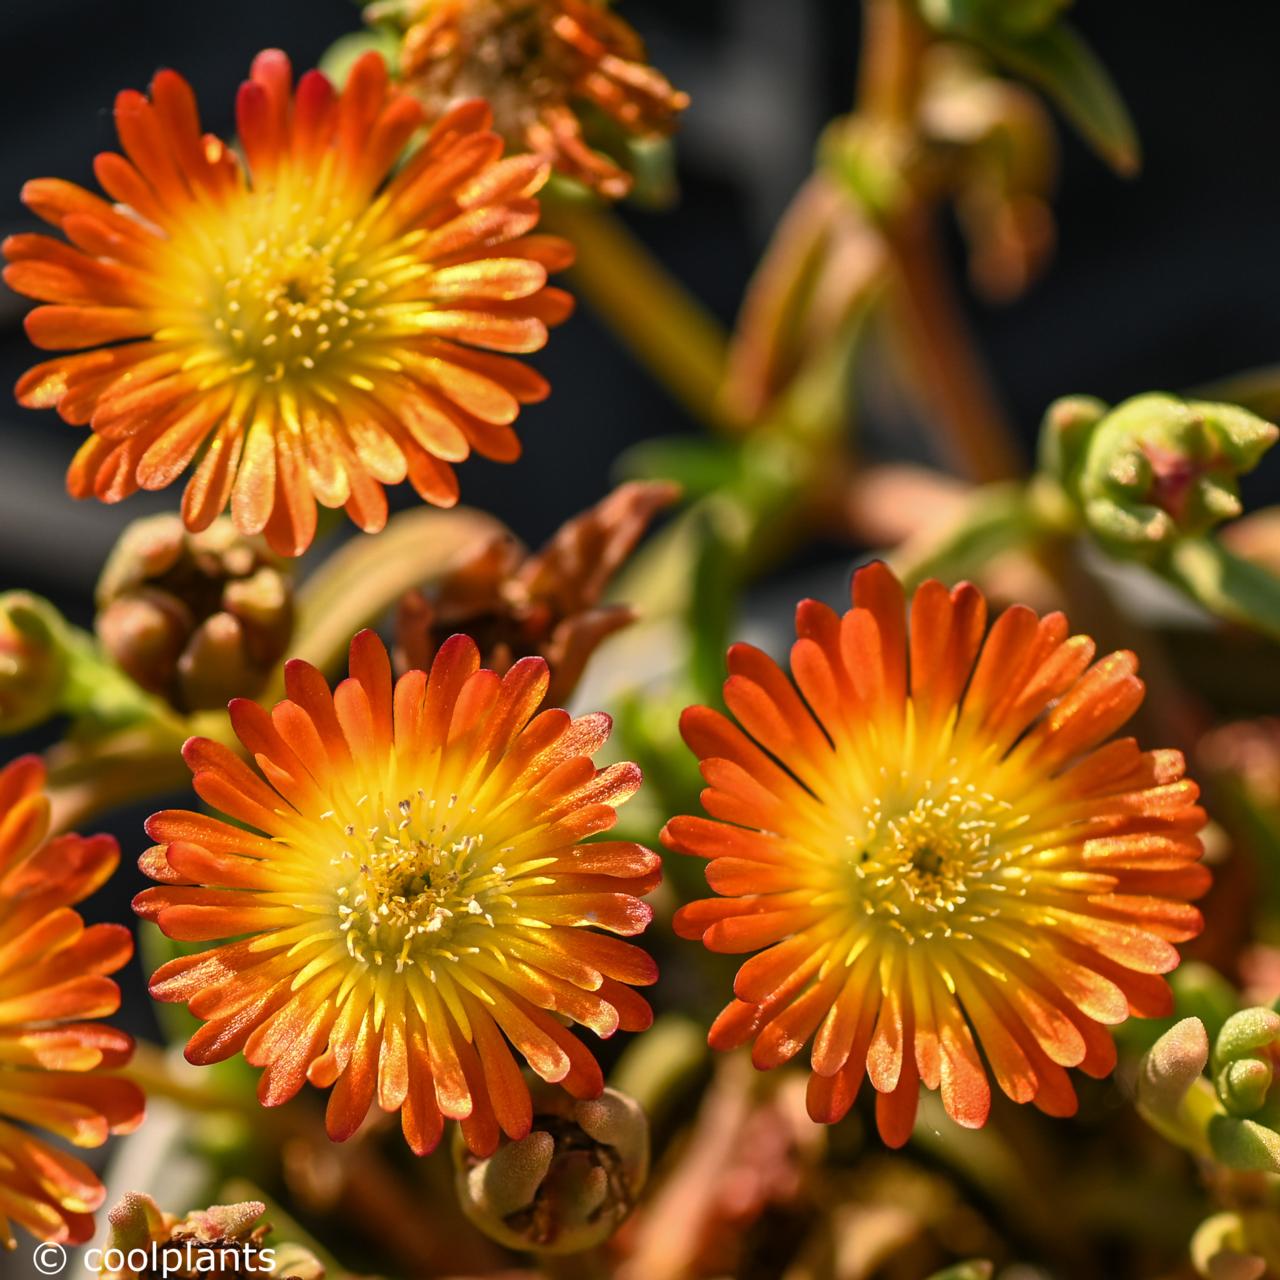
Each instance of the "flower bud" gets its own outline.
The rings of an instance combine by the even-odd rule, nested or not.
[[[45,600],[24,591],[0,593],[0,734],[18,733],[49,718],[58,711],[67,676],[67,660],[63,639],[64,624],[60,614]]]
[[[161,1277],[215,1274],[223,1278],[276,1277],[289,1280],[323,1280],[324,1270],[318,1259],[297,1245],[266,1246],[269,1226],[260,1222],[266,1206],[256,1201],[196,1210],[183,1217],[163,1212],[151,1197],[131,1191],[111,1210],[109,1235],[102,1253],[101,1280],[150,1280]]]
[[[556,1254],[579,1252],[606,1241],[631,1212],[647,1177],[649,1154],[648,1122],[641,1108],[631,1098],[611,1088],[592,1100],[575,1100],[563,1091],[534,1087],[535,1109],[532,1132],[520,1141],[504,1141],[490,1157],[476,1158],[459,1138],[455,1140],[454,1155],[459,1199],[466,1214],[480,1229],[509,1248]]]
[[[110,658],[142,688],[161,696],[182,713],[222,707],[234,696],[255,696],[286,650],[293,628],[293,591],[288,568],[262,544],[237,533],[229,520],[220,519],[203,532],[190,534],[177,516],[164,515],[136,521],[125,531],[108,560],[97,589],[97,633]]]
[[[1077,398],[1053,405],[1046,420],[1041,448],[1041,465],[1055,477],[1079,507],[1091,532],[1115,554],[1152,557],[1183,537],[1200,535],[1241,511],[1237,478],[1255,467],[1280,434],[1274,425],[1236,406],[1178,399],[1170,395],[1152,393],[1137,396],[1110,410],[1100,409],[1098,402]]]

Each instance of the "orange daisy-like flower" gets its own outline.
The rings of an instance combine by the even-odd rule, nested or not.
[[[114,204],[67,182],[43,178],[25,186],[24,201],[71,242],[27,233],[6,240],[8,285],[45,303],[27,316],[27,333],[39,348],[79,350],[38,365],[18,382],[17,397],[27,407],[56,407],[67,421],[93,427],[68,472],[71,494],[117,502],[139,489],[164,489],[195,463],[182,503],[188,528],[204,530],[228,504],[242,533],[263,533],[277,552],[298,555],[314,538],[317,504],[345,509],[367,531],[379,530],[387,516],[383,486],[408,479],[425,501],[449,507],[459,496],[452,465],[472,453],[511,462],[521,450],[511,426],[522,404],[546,397],[545,380],[504,353],[537,351],[572,308],[567,294],[547,286],[548,272],[568,265],[572,250],[559,239],[526,235],[540,219],[536,194],[550,171],[537,157],[506,157],[485,103],[468,102],[445,114],[392,178],[386,178],[423,122],[422,106],[391,86],[380,55],[359,59],[340,94],[320,72],[308,72],[293,91],[288,58],[272,50],[258,56],[236,102],[243,158],[200,128],[193,92],[182,76],[162,70],[146,95],[127,90],[116,99],[115,118],[124,154],[99,154],[95,174]]]
[[[106,1191],[90,1167],[30,1131],[34,1125],[80,1147],[99,1147],[111,1134],[129,1132],[143,1120],[143,1094],[130,1082],[94,1074],[97,1069],[122,1067],[132,1055],[133,1041],[126,1033],[91,1020],[116,1012],[121,994],[111,975],[130,958],[133,943],[128,930],[117,924],[86,925],[74,906],[107,881],[118,862],[118,849],[111,837],[65,835],[48,840],[49,802],[43,791],[45,770],[37,757],[22,757],[0,770],[0,1118],[0,1244],[15,1247],[10,1223],[19,1223],[41,1239],[80,1244],[93,1234],[93,1213],[103,1202]]]
[[[607,934],[638,935],[653,913],[640,899],[660,878],[658,856],[634,843],[581,841],[614,825],[616,808],[639,787],[639,770],[626,762],[598,770],[591,759],[609,735],[609,717],[538,709],[548,683],[547,666],[540,657],[520,660],[502,677],[480,667],[475,642],[459,635],[442,646],[429,672],[411,670],[393,685],[389,656],[374,633],[364,631],[351,646],[351,677],[331,692],[318,671],[299,660],[288,664],[287,698],[270,713],[246,699],[230,704],[234,728],[264,777],[224,746],[194,738],[185,750],[200,797],[252,831],[191,812],[162,812],[147,824],[158,845],[140,864],[161,886],[139,894],[136,909],[171,937],[191,941],[241,939],[165,964],[152,978],[151,993],[163,1001],[184,1001],[206,1025],[188,1042],[188,1060],[205,1065],[240,1052],[263,1071],[258,1097],[269,1107],[293,1097],[305,1082],[330,1087],[326,1127],[336,1141],[352,1135],[375,1100],[385,1111],[400,1111],[405,1137],[418,1154],[437,1145],[445,1117],[457,1119],[473,1152],[490,1154],[502,1133],[520,1139],[531,1129],[531,1100],[508,1039],[541,1077],[580,1097],[595,1097],[604,1083],[593,1055],[560,1021],[570,1019],[604,1036],[649,1025],[649,1006],[627,985],[652,983],[656,966],[642,950]]]
[[[373,16],[392,14],[406,26],[401,68],[407,83],[434,112],[460,97],[480,96],[493,104],[497,126],[513,147],[546,157],[557,170],[614,200],[627,194],[633,182],[628,172],[584,139],[582,108],[595,109],[628,135],[649,139],[669,134],[689,99],[648,63],[643,42],[631,26],[597,0],[386,0],[372,7]]]
[[[908,1140],[922,1081],[962,1126],[981,1127],[992,1102],[986,1063],[1004,1093],[1054,1116],[1072,1114],[1077,1103],[1066,1067],[1104,1077],[1117,1057],[1106,1025],[1172,1010],[1164,974],[1179,963],[1174,944],[1200,932],[1201,915],[1187,903],[1209,884],[1196,831],[1206,821],[1178,751],[1141,752],[1131,738],[1106,741],[1135,711],[1144,695],[1133,654],[1119,651],[1093,663],[1094,642],[1070,634],[1065,617],[1014,606],[986,634],[986,601],[972,585],[922,584],[907,611],[901,586],[883,565],[873,565],[854,576],[853,609],[841,616],[813,600],[799,605],[791,666],[798,690],[769,657],[747,645],[731,648],[724,699],[741,726],[706,708],[690,707],[681,723],[686,740],[703,761],[705,817],[675,817],[663,833],[669,848],[710,859],[707,882],[722,897],[691,903],[676,916],[677,931],[723,953],[758,952],[737,972],[734,1000],[714,1024],[710,1043],[724,1050],[752,1040],[755,1065],[775,1068],[812,1042],[809,1111],[814,1120],[834,1123],[850,1109],[865,1073],[875,1089],[880,1134],[894,1147]]]

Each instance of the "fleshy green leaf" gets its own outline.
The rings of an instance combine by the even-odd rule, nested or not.
[[[1040,85],[1097,151],[1119,173],[1130,176],[1140,168],[1141,152],[1135,126],[1120,94],[1106,69],[1077,32],[1067,24],[1060,22],[1041,31],[1018,38],[986,29],[977,40],[994,58],[1019,75]]]

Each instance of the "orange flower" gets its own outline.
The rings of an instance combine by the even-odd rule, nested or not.
[[[703,761],[705,817],[675,817],[663,832],[669,848],[710,859],[707,882],[721,897],[692,903],[677,913],[677,931],[723,953],[759,952],[738,970],[734,1000],[714,1024],[709,1042],[724,1050],[754,1040],[753,1060],[764,1070],[787,1062],[813,1039],[808,1104],[813,1119],[832,1123],[849,1111],[865,1072],[876,1091],[879,1132],[892,1147],[906,1142],[915,1118],[919,1083],[940,1091],[947,1113],[968,1128],[984,1124],[992,1097],[979,1046],[1001,1090],[1052,1115],[1073,1114],[1077,1101],[1065,1067],[1105,1077],[1117,1057],[1106,1025],[1172,1011],[1164,974],[1179,963],[1173,944],[1198,934],[1203,921],[1187,902],[1208,887],[1196,832],[1206,819],[1178,751],[1141,752],[1132,739],[1105,740],[1134,714],[1144,695],[1133,654],[1120,651],[1093,663],[1094,642],[1069,633],[1065,617],[1014,606],[999,617],[984,640],[987,605],[976,588],[927,582],[914,594],[908,626],[902,588],[885,566],[872,565],[854,576],[852,610],[841,616],[813,600],[799,605],[791,668],[800,692],[764,653],[743,644],[731,649],[724,699],[742,728],[708,708],[690,707],[681,723],[686,740]]]
[[[120,93],[114,115],[125,155],[102,153],[94,167],[113,204],[67,182],[45,178],[26,184],[23,200],[71,241],[24,233],[6,240],[8,285],[45,303],[27,316],[27,333],[38,347],[81,351],[35,366],[17,384],[21,404],[57,408],[66,421],[93,427],[68,472],[70,493],[114,503],[141,489],[164,489],[195,461],[182,504],[187,527],[202,531],[228,505],[241,533],[262,533],[281,554],[299,554],[315,536],[316,503],[345,509],[362,528],[375,532],[387,519],[383,485],[408,480],[427,502],[450,507],[459,495],[452,464],[472,453],[511,462],[521,450],[511,425],[521,405],[546,396],[542,377],[500,352],[536,352],[572,308],[567,294],[546,286],[547,273],[568,265],[572,252],[562,240],[526,235],[537,222],[547,166],[531,156],[504,159],[485,104],[470,101],[447,113],[385,186],[384,181],[424,119],[420,105],[390,86],[381,56],[368,54],[356,63],[342,93],[313,70],[292,91],[290,64],[281,52],[260,53],[236,103],[243,159],[201,129],[188,82],[170,70],[157,74],[150,95]]]
[[[371,631],[351,643],[351,676],[331,694],[319,672],[298,660],[287,666],[288,698],[269,713],[247,699],[231,703],[232,723],[266,782],[224,746],[194,738],[184,750],[200,797],[252,831],[191,812],[163,812],[151,818],[147,831],[160,843],[140,863],[162,885],[139,894],[136,909],[172,937],[189,941],[241,939],[164,965],[151,980],[155,998],[183,1002],[206,1023],[186,1047],[188,1060],[205,1065],[238,1053],[263,1070],[258,1097],[268,1107],[291,1099],[306,1081],[331,1090],[327,1130],[336,1141],[354,1134],[375,1099],[386,1112],[400,1110],[405,1137],[418,1154],[437,1145],[444,1117],[458,1119],[471,1150],[488,1155],[502,1132],[519,1139],[531,1130],[531,1098],[506,1041],[515,1045],[538,1075],[580,1097],[596,1097],[603,1083],[595,1058],[558,1020],[566,1017],[604,1036],[649,1025],[650,1009],[626,984],[652,983],[657,971],[644,951],[585,926],[627,936],[641,933],[653,913],[639,898],[660,879],[658,856],[630,842],[579,843],[615,824],[615,809],[640,785],[639,769],[626,762],[598,770],[589,758],[608,738],[609,717],[539,709],[549,678],[544,660],[524,658],[502,677],[481,668],[474,641],[458,635],[443,646],[428,673],[411,670],[393,686],[388,654]]]
[[[42,1239],[79,1244],[93,1235],[92,1215],[106,1195],[96,1175],[82,1162],[30,1132],[35,1125],[79,1147],[100,1147],[110,1134],[132,1131],[143,1119],[143,1096],[133,1083],[93,1074],[98,1068],[121,1068],[132,1055],[133,1040],[120,1030],[88,1020],[113,1014],[121,1003],[118,985],[109,977],[130,958],[133,943],[128,930],[116,923],[87,926],[73,907],[108,880],[118,863],[118,849],[111,837],[66,835],[47,840],[50,804],[43,792],[44,767],[37,757],[22,757],[0,770],[0,1117],[0,1195],[0,1240],[9,1248],[16,1247],[10,1223],[17,1222]]]
[[[633,182],[629,174],[584,139],[582,107],[597,110],[628,135],[650,138],[669,134],[689,99],[647,62],[643,43],[631,26],[596,0],[391,0],[373,7],[374,16],[393,15],[406,26],[401,69],[407,83],[434,113],[459,97],[480,96],[493,103],[498,128],[513,148],[545,157],[559,171],[614,200],[627,194]]]

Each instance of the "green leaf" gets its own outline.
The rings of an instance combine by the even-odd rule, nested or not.
[[[690,677],[699,698],[710,706],[720,706],[722,687],[726,677],[726,652],[736,615],[742,568],[741,551],[746,530],[743,514],[736,504],[728,501],[710,501],[699,512],[699,536],[687,622],[691,640]]]
[[[1119,173],[1132,176],[1141,165],[1140,145],[1133,121],[1112,79],[1094,53],[1072,27],[1060,22],[1042,31],[1020,37],[1001,34],[988,28],[976,39],[997,60],[1019,75],[1041,86],[1106,161]]]
[[[623,479],[672,480],[682,487],[684,497],[691,501],[732,486],[740,476],[742,464],[741,448],[735,444],[691,436],[672,436],[647,440],[626,451],[615,468]]]
[[[1210,612],[1223,619],[1244,624],[1280,640],[1280,579],[1266,569],[1234,555],[1217,540],[1206,538],[1185,538],[1174,546],[1168,558],[1166,575]]]

